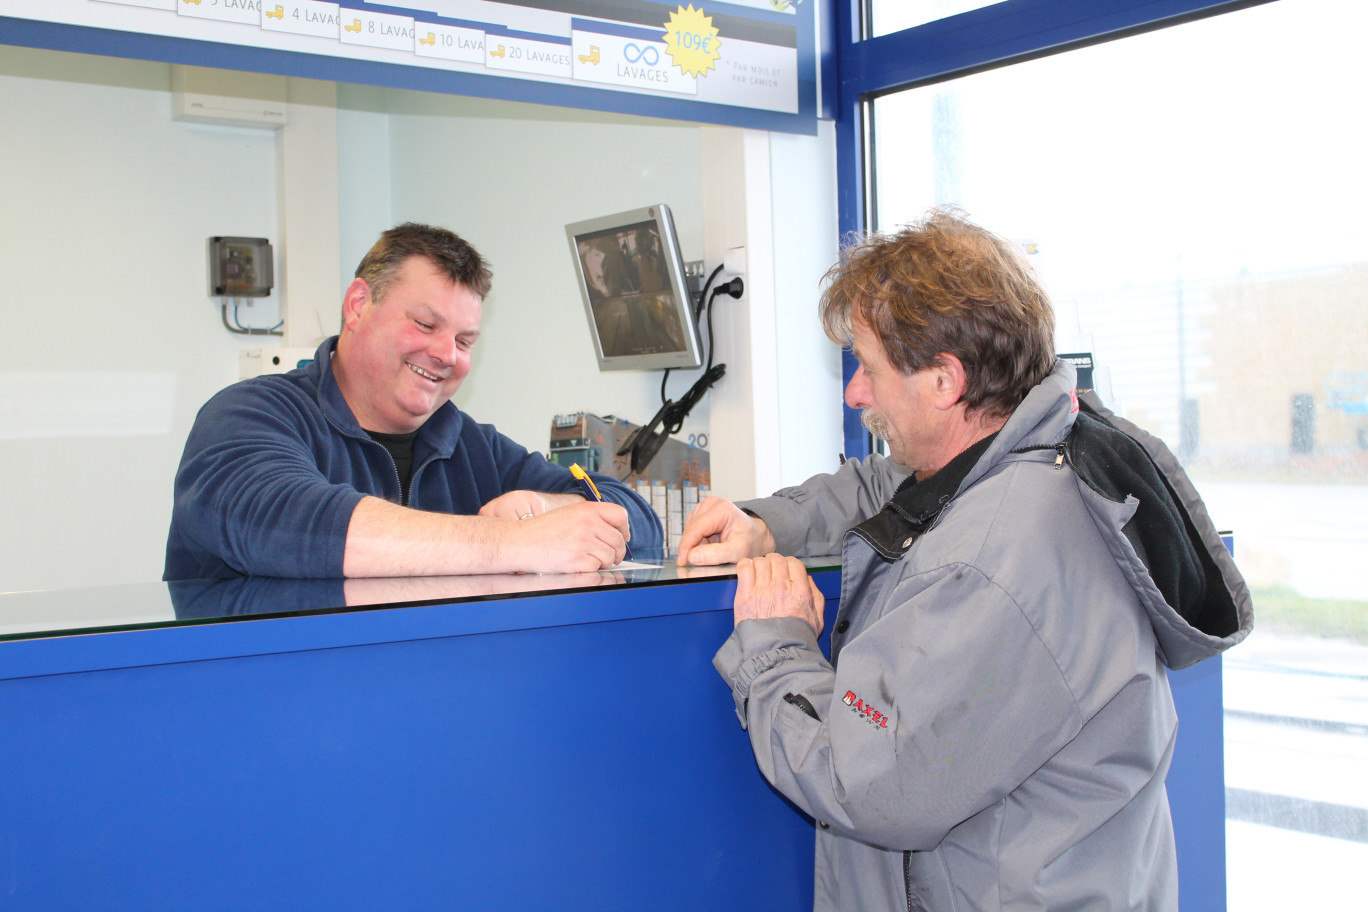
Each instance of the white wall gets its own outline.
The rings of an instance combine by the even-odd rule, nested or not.
[[[338,87],[337,159],[339,178],[339,207],[341,219],[339,288],[345,288],[354,276],[356,266],[381,232],[399,223],[392,211],[390,140],[387,89],[341,83]],[[327,325],[329,335],[337,333],[340,323],[340,295],[331,320]]]
[[[775,333],[779,435],[777,483],[791,486],[815,474],[834,471],[844,449],[841,406],[842,388],[840,349],[824,336],[816,313],[820,281],[839,253],[834,123],[821,122],[817,137],[770,134],[773,227],[775,258]]]
[[[730,250],[744,248],[746,293],[740,301],[720,297],[716,317],[720,357],[729,365],[728,384],[713,397],[710,427],[714,492],[733,500],[761,496],[835,467],[841,446],[840,349],[826,341],[818,326],[816,306],[821,276],[837,256],[837,225],[833,129],[824,124],[816,138],[706,127],[704,134],[705,232],[710,263],[723,259]]]
[[[0,274],[4,276],[0,341],[0,590],[153,580],[160,577],[175,466],[194,413],[209,395],[236,378],[238,349],[255,346],[225,332],[207,290],[206,239],[213,235],[274,236],[276,226],[275,139],[271,132],[185,124],[171,121],[168,65],[0,46]],[[278,304],[270,299],[243,315],[254,323],[274,323]]]
[[[709,431],[715,473],[734,480],[717,492],[743,498],[830,468],[840,444],[838,352],[815,329],[816,280],[835,257],[835,198],[831,135],[792,137],[521,104],[290,80],[291,124],[280,132],[172,122],[167,65],[0,47],[0,200],[0,262],[7,280],[0,372],[0,591],[151,580],[160,575],[174,469],[195,411],[212,393],[237,379],[237,351],[274,344],[225,332],[206,289],[205,238],[219,233],[270,237],[278,249],[279,292],[246,315],[254,323],[271,324],[281,308],[290,314],[289,344],[302,346],[336,330],[340,291],[378,232],[409,218],[443,224],[466,236],[491,260],[496,275],[474,368],[456,403],[534,449],[545,449],[552,415],[581,408],[645,421],[659,406],[660,373],[598,372],[563,230],[568,222],[662,201],[673,207],[685,257],[715,265],[728,245],[748,244],[752,271],[744,300],[718,299],[719,360],[733,359],[728,374],[696,410],[683,432]],[[668,395],[678,398],[699,372],[672,374]]]

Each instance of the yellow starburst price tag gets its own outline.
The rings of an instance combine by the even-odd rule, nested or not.
[[[714,62],[720,58],[720,42],[717,29],[713,27],[710,16],[706,16],[701,9],[695,9],[691,4],[687,7],[678,7],[676,12],[670,13],[670,21],[665,24],[666,51],[683,73],[701,77],[706,75],[706,71],[714,68]]]

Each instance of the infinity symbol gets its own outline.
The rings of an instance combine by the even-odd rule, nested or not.
[[[652,45],[641,47],[632,42],[628,42],[624,47],[623,53],[628,63],[642,62],[649,66],[656,66],[660,59],[658,49]]]

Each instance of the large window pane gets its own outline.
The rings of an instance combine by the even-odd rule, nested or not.
[[[886,229],[915,218],[931,205],[956,204],[978,222],[1023,243],[1056,299],[1060,351],[1093,351],[1104,399],[1165,439],[1188,465],[1218,524],[1235,532],[1237,558],[1255,591],[1256,633],[1226,658],[1230,909],[1343,908],[1368,857],[1368,572],[1368,361],[1368,130],[1363,125],[1368,68],[1358,46],[1368,24],[1368,4],[1326,0],[1283,1],[885,97],[873,102],[874,225]]]

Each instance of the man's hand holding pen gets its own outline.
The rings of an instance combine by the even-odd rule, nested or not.
[[[570,470],[580,486],[587,501],[603,503],[604,499],[590,476],[582,467],[576,463],[571,465]],[[629,560],[631,556],[630,548],[625,548],[625,555]]]
[[[549,570],[580,572],[609,568],[620,563],[628,553],[627,541],[630,536],[629,518],[626,510],[619,505],[605,501],[591,500],[578,494],[560,494],[518,490],[508,492],[486,503],[478,513],[483,517],[517,521],[517,527],[505,530],[509,543],[537,553],[535,565],[543,565]]]

